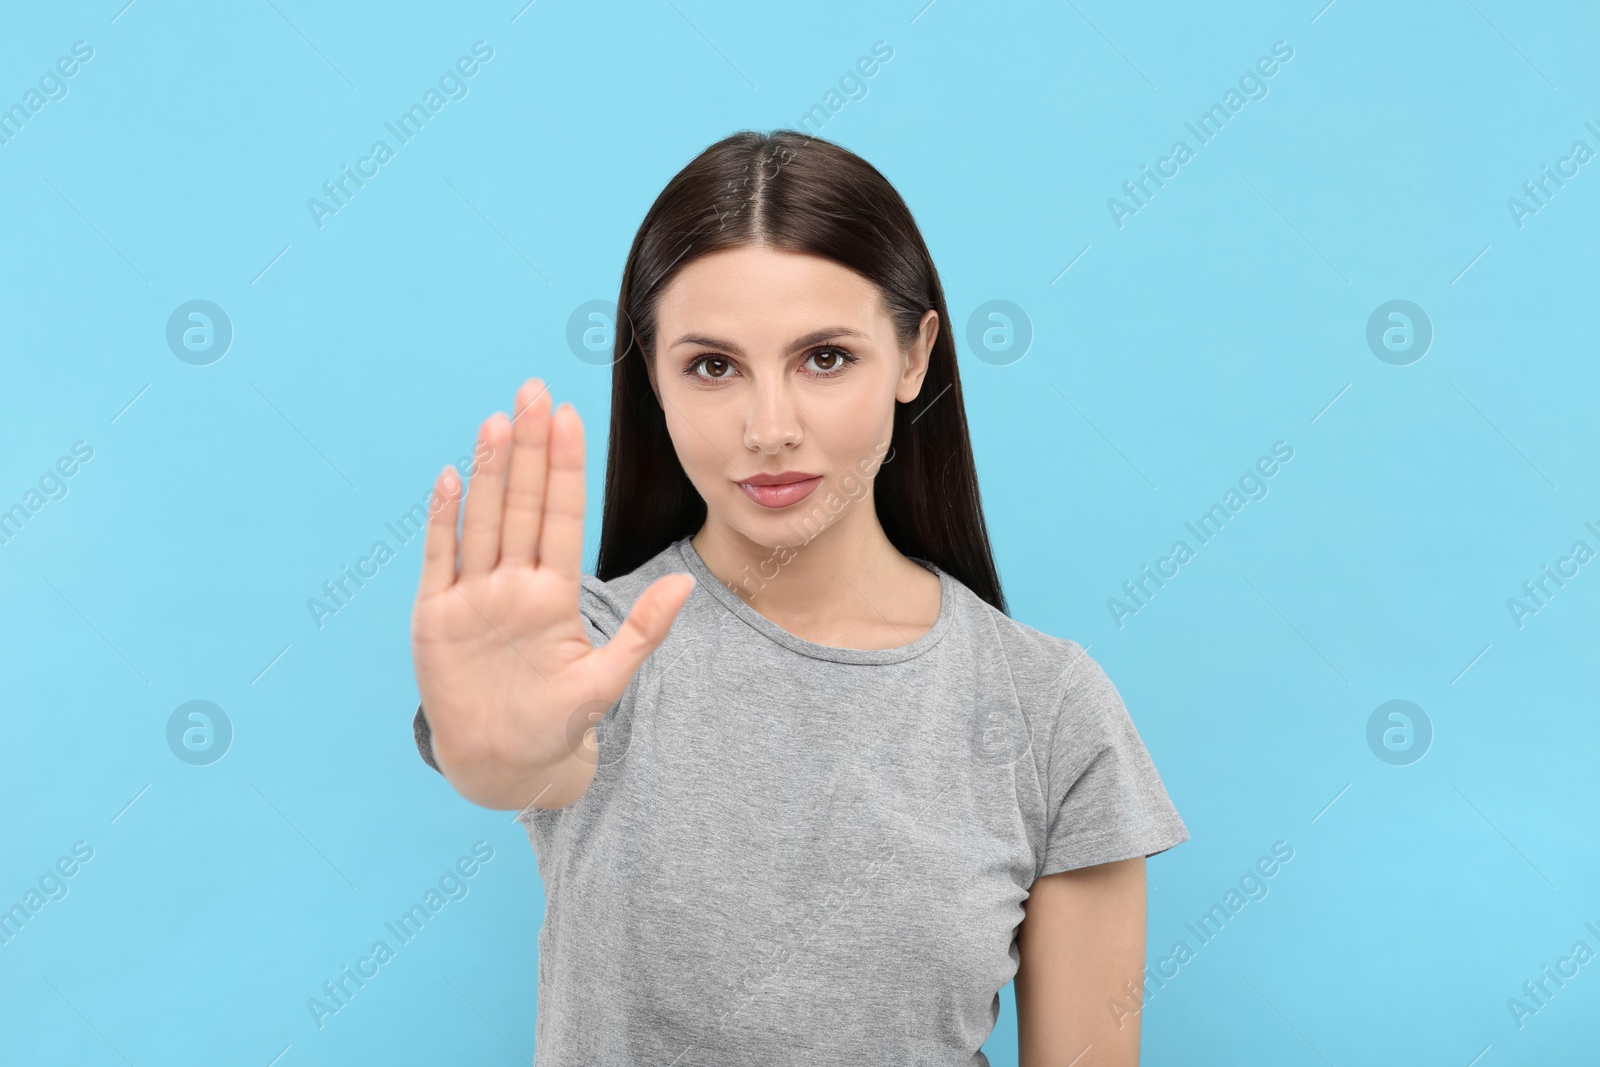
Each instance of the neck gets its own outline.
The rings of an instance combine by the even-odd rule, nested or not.
[[[859,612],[863,595],[873,603],[881,592],[903,580],[907,568],[919,567],[896,550],[881,527],[868,496],[865,507],[852,507],[816,533],[781,526],[771,536],[757,540],[711,515],[690,542],[714,576],[764,616],[820,620]]]

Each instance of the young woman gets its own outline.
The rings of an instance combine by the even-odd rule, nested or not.
[[[532,378],[517,392],[515,420],[497,412],[484,422],[458,543],[455,470],[440,473],[411,630],[420,704],[413,724],[420,753],[469,801],[521,814],[548,896],[538,947],[537,1065],[987,1064],[980,1050],[999,1014],[999,990],[1015,977],[1022,1067],[1136,1064],[1145,932],[1144,859],[1189,838],[1112,682],[1078,645],[1008,618],[982,516],[947,309],[938,275],[906,205],[877,169],[833,143],[788,131],[742,132],[710,146],[669,182],[644,219],[629,254],[619,295],[606,485],[597,574],[583,574],[584,446],[580,417]]]

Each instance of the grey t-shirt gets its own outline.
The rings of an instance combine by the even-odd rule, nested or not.
[[[639,592],[662,574],[689,571],[698,583],[661,643],[599,723],[597,773],[585,794],[568,808],[522,812],[548,898],[538,949],[537,1067],[926,1064],[988,1065],[980,1049],[999,1015],[999,991],[1014,977],[1020,958],[1015,938],[1032,882],[1055,872],[1163,851],[1189,838],[1113,683],[1080,646],[1013,621],[938,567],[943,602],[934,627],[907,645],[881,650],[846,650],[804,641],[763,617],[711,574],[686,536],[629,574],[607,582],[583,575],[580,608],[595,645],[614,634]],[[420,707],[413,723],[419,749],[432,765],[428,727]]]

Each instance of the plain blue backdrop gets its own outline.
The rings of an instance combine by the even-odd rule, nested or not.
[[[802,127],[865,156],[901,191],[920,223],[946,288],[993,547],[1016,619],[1085,644],[1117,684],[1194,839],[1150,862],[1147,1064],[1588,1064],[1600,1051],[1600,864],[1596,848],[1600,510],[1594,321],[1600,212],[1600,17],[1592,5],[1350,0],[1216,5],[723,3],[219,4],[109,1],[10,7],[0,18],[0,360],[0,582],[5,743],[0,749],[0,907],[22,906],[0,950],[0,1062],[96,1064],[512,1063],[532,1057],[542,889],[526,837],[510,816],[469,805],[416,756],[408,627],[421,549],[387,532],[530,374],[579,407],[589,436],[589,564],[596,551],[610,370],[568,338],[576,311],[614,298],[634,229],[663,184],[703,147],[740,128]],[[426,927],[320,1027],[308,1005],[480,841],[492,855]],[[382,539],[396,555],[321,625],[307,604]],[[335,212],[307,206],[381,139],[392,153]],[[443,83],[437,112],[404,144],[385,127]],[[987,1052],[997,1066],[1017,1061],[1010,988]],[[1240,881],[1280,841],[1294,856],[1247,897]],[[1221,530],[1204,542],[1188,527],[1216,505]],[[478,41],[493,57],[445,78]],[[1293,458],[1250,477],[1276,444]]]

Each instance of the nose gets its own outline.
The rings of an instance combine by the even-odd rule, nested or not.
[[[801,437],[798,414],[787,382],[781,376],[776,380],[758,381],[751,393],[752,408],[746,419],[744,443],[747,448],[774,455],[786,447],[792,447],[800,443]]]

